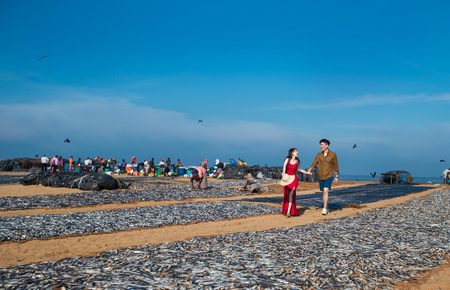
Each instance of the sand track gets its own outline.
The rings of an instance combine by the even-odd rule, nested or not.
[[[446,290],[450,289],[450,257],[447,258],[447,263],[436,268],[430,271],[425,272],[421,275],[419,279],[412,280],[401,283],[393,289],[400,290]]]
[[[73,193],[81,193],[84,191],[77,189],[63,188],[59,188],[49,187],[37,185],[32,185],[24,186],[20,184],[4,184],[0,186],[0,198],[7,197],[26,197],[30,196],[51,195],[61,195]]]

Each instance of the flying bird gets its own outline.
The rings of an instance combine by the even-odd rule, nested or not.
[[[353,149],[356,149],[357,147],[357,145],[355,143],[353,146]]]
[[[371,172],[370,175],[373,177],[371,178],[375,178],[375,177],[377,173],[374,171],[375,172]]]
[[[47,60],[48,59],[48,55],[44,55],[40,57],[39,56],[38,61],[44,60]]]
[[[64,143],[70,143],[70,141],[67,137],[64,141]]]
[[[440,162],[441,163],[445,163],[445,160],[441,159]]]

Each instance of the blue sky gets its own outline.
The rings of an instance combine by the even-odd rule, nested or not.
[[[448,165],[439,163],[440,158],[450,160],[450,58],[447,53],[450,49],[450,2],[444,1],[325,1],[127,1],[0,1],[0,114],[3,124],[0,129],[0,158],[41,154],[59,154],[85,157],[99,155],[120,158],[135,154],[142,159],[167,157],[182,158],[188,163],[196,163],[204,159],[240,157],[252,163],[279,165],[288,148],[299,147],[303,167],[307,167],[318,150],[318,139],[328,137],[340,160],[342,173],[365,174],[373,170],[408,169],[416,175],[437,176]],[[67,137],[72,139],[71,145],[61,142]],[[354,142],[360,145],[356,151],[352,149]],[[37,60],[47,54],[47,59]]]

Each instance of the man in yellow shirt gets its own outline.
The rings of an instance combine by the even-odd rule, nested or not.
[[[318,174],[320,189],[323,193],[323,197],[324,207],[322,213],[323,215],[327,215],[329,213],[328,206],[328,194],[334,180],[337,184],[339,176],[339,170],[337,156],[335,153],[329,150],[330,141],[326,139],[322,139],[319,143],[320,143],[321,152],[317,154],[308,171],[309,173],[313,169],[317,167],[318,169]]]

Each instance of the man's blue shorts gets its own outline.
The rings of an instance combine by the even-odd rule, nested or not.
[[[323,191],[325,187],[331,190],[332,185],[334,178],[335,177],[331,177],[325,180],[319,180],[320,190],[321,191]]]

